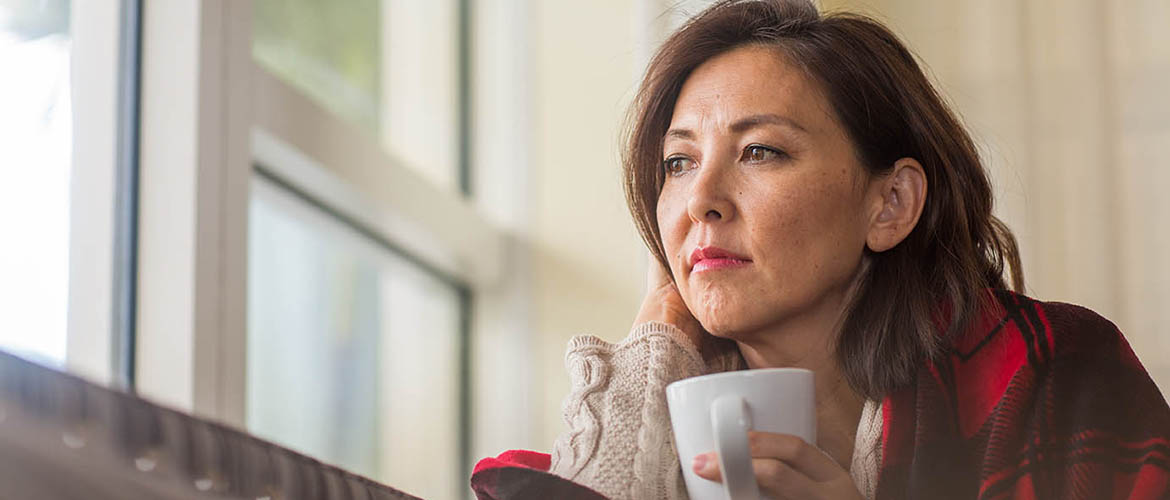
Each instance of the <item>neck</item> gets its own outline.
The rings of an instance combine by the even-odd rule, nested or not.
[[[844,377],[836,358],[834,350],[837,327],[846,302],[842,299],[828,301],[820,310],[770,327],[766,330],[738,336],[737,341],[741,353],[750,368],[771,368],[788,367],[808,369],[814,373],[815,392],[817,408],[817,445],[847,470],[851,462],[856,431],[865,399],[854,392]]]

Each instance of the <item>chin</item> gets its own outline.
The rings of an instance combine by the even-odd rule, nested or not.
[[[734,297],[729,296],[721,290],[706,289],[692,296],[692,300],[684,300],[692,313],[706,331],[717,337],[732,339],[736,338],[736,333],[742,331],[744,327],[745,312],[738,306],[742,303]]]
[[[739,340],[745,330],[745,325],[741,322],[732,320],[735,315],[724,312],[723,314],[711,315],[705,315],[701,318],[698,318],[700,323],[706,331],[717,337],[732,340]]]
[[[778,312],[782,309],[775,304],[766,307],[762,304],[745,301],[725,301],[716,306],[709,306],[702,309],[692,310],[696,318],[706,331],[717,337],[737,341],[745,341],[762,330],[777,323],[783,316]]]

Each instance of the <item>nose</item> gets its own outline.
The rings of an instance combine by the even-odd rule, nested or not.
[[[696,223],[712,223],[729,220],[735,216],[735,205],[729,192],[729,171],[721,165],[709,165],[704,168],[699,168],[697,177],[691,185],[687,207],[691,220]]]

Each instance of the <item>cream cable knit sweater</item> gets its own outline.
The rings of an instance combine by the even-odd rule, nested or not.
[[[684,500],[688,498],[672,436],[664,389],[671,382],[699,375],[746,368],[737,352],[730,352],[718,357],[708,367],[685,334],[670,325],[652,322],[636,326],[625,340],[613,345],[593,336],[578,336],[570,341],[565,359],[573,387],[563,403],[563,416],[568,428],[553,445],[551,472],[589,487],[615,500]],[[873,499],[880,457],[881,415],[879,402],[867,401],[859,425],[850,472],[861,493],[867,498]]]

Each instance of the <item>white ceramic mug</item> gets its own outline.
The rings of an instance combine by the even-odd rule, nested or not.
[[[779,368],[727,372],[686,379],[668,385],[666,389],[672,426],[687,489],[691,500],[755,500],[761,498],[752,468],[747,436],[749,430],[795,435],[814,445],[816,436],[815,403],[813,374],[809,369]],[[697,476],[691,466],[695,455],[716,450],[723,479],[723,485]]]

